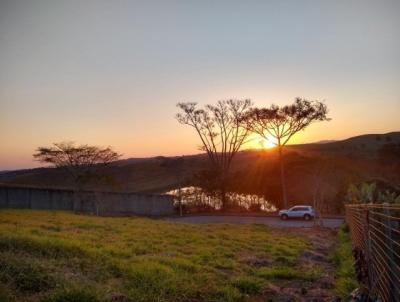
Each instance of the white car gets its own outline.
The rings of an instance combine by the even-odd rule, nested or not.
[[[299,205],[291,208],[287,210],[281,210],[279,211],[279,215],[282,220],[285,220],[289,218],[302,218],[305,220],[309,220],[315,217],[315,213],[314,209],[310,206]]]

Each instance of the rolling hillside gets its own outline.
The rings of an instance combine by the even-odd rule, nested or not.
[[[313,198],[316,177],[324,184],[324,198],[329,200],[331,204],[342,203],[349,183],[359,183],[365,181],[375,181],[383,187],[398,190],[400,186],[400,131],[384,134],[369,134],[334,142],[297,145],[289,145],[285,153],[285,162],[289,199],[307,202]],[[106,172],[113,176],[114,184],[109,187],[100,189],[135,192],[149,192],[160,193],[174,188],[181,182],[188,185],[196,185],[196,180],[193,176],[206,168],[208,161],[204,153],[199,155],[185,156],[183,160],[178,157],[133,158],[118,161],[107,167]],[[280,201],[280,190],[279,169],[276,151],[272,150],[247,150],[239,153],[233,162],[232,173],[231,190],[239,192],[263,195],[273,201]],[[0,182],[6,183],[25,184],[46,187],[72,187],[70,183],[63,172],[56,169],[46,168],[13,171],[0,174]],[[388,157],[381,154],[384,146],[391,146],[395,149],[393,160],[387,161]]]
[[[355,154],[358,156],[360,155],[370,157],[375,157],[379,149],[383,147],[386,144],[400,144],[400,132],[391,132],[384,134],[369,134],[352,137],[344,140],[324,143],[305,144],[299,145],[290,145],[289,148],[312,151],[323,152],[327,152],[335,154],[339,154],[350,155]]]

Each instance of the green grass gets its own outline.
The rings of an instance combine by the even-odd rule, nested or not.
[[[282,279],[302,278],[308,274],[299,267],[293,268],[304,249],[311,247],[306,238],[288,234],[283,237],[262,225],[226,225],[220,224],[198,225],[177,224],[160,220],[133,217],[109,218],[80,215],[64,212],[20,210],[0,210],[0,301],[42,301],[47,302],[104,301],[111,295],[122,295],[136,301],[242,301],[245,297],[258,295],[267,284],[277,282]]]
[[[335,280],[335,290],[337,295],[340,296],[343,301],[348,301],[350,294],[355,288],[359,287],[359,283],[357,282],[351,243],[350,234],[347,225],[342,225],[338,233],[338,245],[334,253],[333,258],[336,267]]]

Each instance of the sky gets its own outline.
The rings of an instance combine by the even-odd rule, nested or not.
[[[340,139],[367,133],[383,133],[400,130],[400,1],[365,0],[305,1],[124,1],[0,0],[0,170],[26,168],[40,166],[31,159],[35,149],[55,142],[66,141],[112,147],[127,158],[161,155],[178,155],[198,153],[199,141],[192,129],[179,124],[174,118],[177,102],[190,101],[206,104],[229,98],[251,98],[256,106],[268,106],[273,103],[281,105],[290,103],[297,97],[324,101],[329,106],[331,122],[317,123],[293,138],[293,143],[303,143],[329,139]]]

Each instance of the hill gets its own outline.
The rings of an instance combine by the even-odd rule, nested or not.
[[[342,205],[348,185],[365,181],[376,181],[380,187],[399,191],[400,183],[400,132],[393,132],[385,134],[371,134],[354,137],[344,140],[320,144],[320,143],[296,145],[289,145],[284,153],[289,199],[293,202],[310,202],[317,194],[316,186],[322,191],[327,205],[327,211],[339,211]],[[177,187],[180,182],[186,185],[198,185],[197,175],[207,167],[208,161],[207,156],[202,154],[188,156],[176,157],[132,158],[116,161],[105,169],[113,177],[114,185],[110,188],[99,188],[107,190],[160,193]],[[238,153],[233,163],[230,189],[239,193],[254,194],[262,195],[275,203],[279,203],[280,193],[279,164],[276,150],[247,150]],[[71,183],[63,172],[53,168],[38,168],[25,170],[13,171],[0,174],[0,182],[19,184],[26,184],[45,187],[72,187]]]
[[[400,132],[392,132],[384,134],[369,134],[352,137],[345,140],[321,143],[293,145],[287,147],[302,150],[324,152],[335,154],[340,154],[373,157],[377,156],[377,152],[386,144],[400,144]]]

